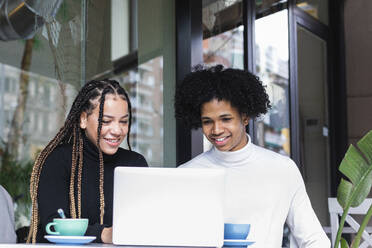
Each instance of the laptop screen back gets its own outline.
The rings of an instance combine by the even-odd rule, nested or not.
[[[113,244],[122,245],[182,246],[198,246],[221,247],[223,243],[223,230],[224,226],[223,209],[224,187],[224,170],[216,169],[164,168],[116,167],[114,174],[114,195],[113,218]]]

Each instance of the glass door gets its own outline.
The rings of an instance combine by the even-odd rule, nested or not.
[[[327,40],[310,27],[306,27],[297,22],[295,31],[297,47],[297,73],[298,115],[297,119],[298,123],[299,145],[299,161],[306,187],[314,209],[319,219],[323,226],[328,224],[327,198],[330,194],[330,150],[328,129],[329,125],[328,110],[328,89],[327,46]]]

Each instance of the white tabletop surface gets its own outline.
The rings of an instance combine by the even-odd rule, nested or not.
[[[1,248],[10,247],[15,247],[20,248],[24,247],[31,248],[29,247],[39,248],[37,247],[44,248],[53,247],[53,248],[57,247],[72,248],[77,248],[90,247],[88,248],[97,247],[123,247],[110,244],[100,244],[96,243],[81,245],[72,245],[74,244],[69,245],[65,244],[61,245],[49,243],[28,244],[23,243],[21,244],[0,244],[0,246]]]
[[[10,247],[21,248],[54,248],[58,247],[65,248],[79,248],[90,247],[88,248],[100,247],[109,248],[113,247],[132,248],[142,248],[140,247],[147,248],[152,248],[150,247],[158,248],[162,248],[161,246],[125,246],[109,244],[103,244],[93,243],[80,245],[58,244],[47,243],[27,244],[23,243],[17,244],[1,244],[0,242],[0,248]],[[173,247],[167,246],[163,248],[172,248]],[[176,248],[180,248],[179,245],[178,247],[174,247]]]
[[[65,244],[61,245],[57,244],[45,244],[39,243],[37,244],[0,244],[0,248],[10,247],[25,248],[31,248],[29,247],[38,248],[54,248],[58,247],[65,248],[79,248],[90,247],[88,248],[97,247],[103,247],[107,248],[114,247],[136,248],[140,248],[142,246],[122,246],[110,244],[101,244],[95,243],[80,245],[69,245]],[[143,247],[149,248],[152,246],[144,246]],[[160,248],[159,246],[155,246],[153,247]]]

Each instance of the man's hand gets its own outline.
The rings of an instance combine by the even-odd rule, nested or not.
[[[111,244],[112,242],[112,227],[108,227],[110,228],[104,228],[101,234],[101,239],[103,243],[107,243]]]

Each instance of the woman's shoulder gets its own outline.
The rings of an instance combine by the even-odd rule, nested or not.
[[[148,165],[143,155],[134,151],[126,150],[128,149],[119,148],[117,152],[117,157],[121,164],[122,164],[125,166],[130,166],[147,167]]]
[[[55,148],[53,152],[60,153],[71,153],[72,151],[72,145],[70,144],[61,144],[59,145]]]
[[[72,146],[69,144],[59,144],[48,156],[48,158],[55,158],[62,157],[71,156],[72,152]]]
[[[63,144],[59,145],[47,156],[46,163],[51,164],[57,164],[64,163],[67,161],[71,161],[72,153],[72,146],[69,144]]]
[[[71,169],[72,153],[72,149],[71,145],[65,144],[61,145],[59,145],[51,152],[48,155],[43,166],[42,174],[45,176],[52,176],[50,177],[56,176],[58,177],[62,175],[69,175]]]

